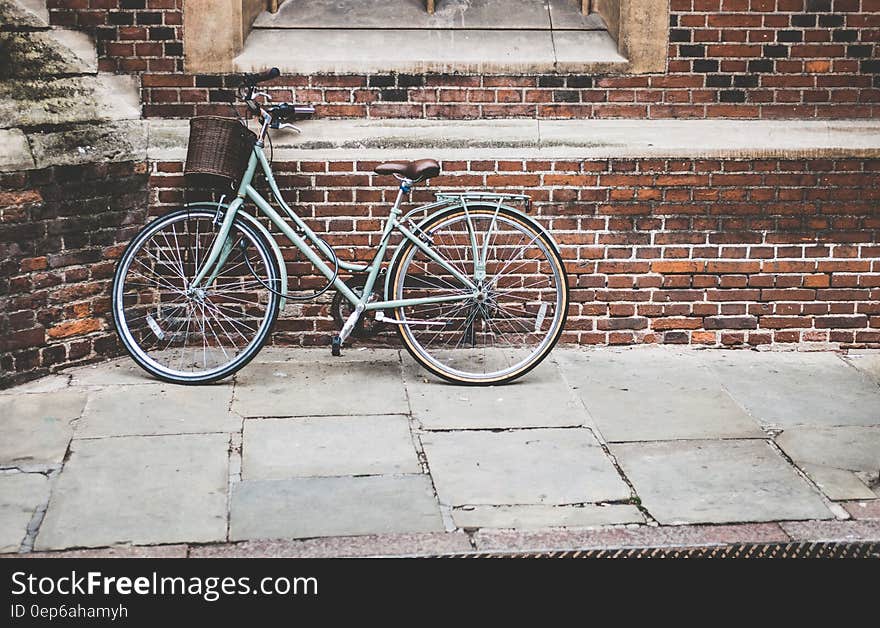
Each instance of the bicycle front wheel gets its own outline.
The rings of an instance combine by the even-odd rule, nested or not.
[[[133,239],[118,263],[112,291],[112,306],[117,332],[124,346],[135,362],[159,379],[181,384],[207,383],[227,377],[248,363],[260,350],[278,314],[280,297],[268,288],[280,289],[280,272],[270,249],[261,234],[243,218],[236,217],[229,234],[231,250],[209,284],[191,285],[218,236],[219,228],[214,224],[215,212],[183,209],[166,215],[152,222]]]
[[[448,209],[421,226],[421,231],[431,251],[478,286],[476,290],[465,286],[463,282],[412,242],[405,242],[391,271],[391,286],[394,300],[441,298],[445,301],[411,305],[395,310],[400,336],[411,355],[426,369],[451,382],[475,385],[501,384],[514,380],[535,367],[547,356],[560,337],[567,316],[568,298],[567,279],[562,259],[549,235],[530,219],[511,209],[488,206]],[[485,277],[478,270],[475,260],[485,260]]]

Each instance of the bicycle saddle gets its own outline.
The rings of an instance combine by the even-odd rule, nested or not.
[[[390,162],[381,164],[375,167],[374,172],[380,175],[399,175],[408,179],[413,180],[429,179],[438,176],[441,170],[440,164],[435,159],[422,159],[420,160],[405,162]]]

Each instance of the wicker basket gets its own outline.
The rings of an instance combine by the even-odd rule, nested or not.
[[[190,119],[190,134],[184,174],[191,178],[221,179],[229,184],[234,184],[239,181],[246,167],[257,136],[236,119],[213,116],[201,116]]]

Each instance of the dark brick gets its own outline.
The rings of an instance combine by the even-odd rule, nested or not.
[[[583,88],[592,88],[594,85],[594,80],[592,76],[582,75],[573,75],[568,77],[567,78],[567,87],[579,89]]]
[[[719,68],[719,61],[714,59],[702,59],[693,61],[693,71],[702,73],[717,72]]]
[[[789,52],[788,47],[781,45],[764,45],[763,48],[763,54],[765,57],[778,58],[783,58],[788,57]]]
[[[758,77],[755,75],[735,75],[733,82],[734,87],[747,88],[752,87],[756,87],[758,84]]]
[[[579,102],[580,98],[580,92],[573,90],[555,90],[553,93],[553,102]]]
[[[682,57],[705,57],[705,45],[679,45],[679,55]]]
[[[832,41],[837,42],[853,42],[858,41],[858,37],[859,33],[855,30],[836,30],[832,32]]]
[[[873,74],[880,73],[880,60],[876,59],[869,60],[865,60],[860,62],[860,71],[863,73],[871,73]]]
[[[852,45],[848,46],[846,52],[847,56],[857,58],[864,58],[871,57],[873,53],[873,46],[869,45]]]
[[[844,25],[844,15],[820,15],[818,19],[818,26],[828,28],[840,27]]]
[[[706,77],[706,87],[730,87],[732,84],[732,77],[729,75],[710,75]]]
[[[538,77],[538,87],[546,88],[563,87],[565,86],[565,78],[560,76],[545,75]]]
[[[741,103],[746,101],[746,92],[742,90],[722,90],[719,95],[719,101],[725,103]]]
[[[395,75],[372,75],[368,77],[368,86],[373,87],[391,87],[395,85]]]
[[[791,22],[792,26],[799,27],[814,27],[817,22],[817,15],[801,14],[791,16]]]
[[[777,41],[790,43],[803,41],[803,32],[798,30],[782,30],[777,32]]]
[[[223,80],[221,76],[207,75],[197,75],[195,78],[195,87],[218,88],[223,86]]]
[[[385,89],[380,91],[380,96],[381,100],[389,102],[404,102],[408,100],[408,92],[404,89]]]

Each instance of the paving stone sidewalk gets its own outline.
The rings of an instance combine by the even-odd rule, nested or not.
[[[538,369],[510,386],[482,388],[456,387],[435,380],[398,349],[352,348],[336,359],[325,350],[267,348],[233,380],[205,387],[178,387],[151,380],[127,359],[78,368],[0,392],[0,553],[29,555],[196,556],[360,556],[647,546],[682,546],[752,542],[880,540],[880,352],[767,352],[638,347],[617,349],[558,348]]]

